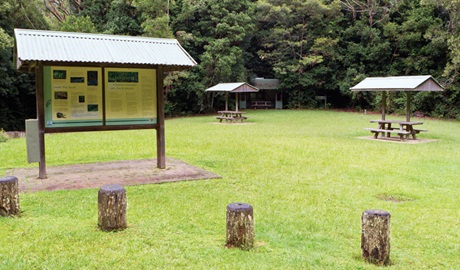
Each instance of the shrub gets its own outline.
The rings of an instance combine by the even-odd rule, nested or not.
[[[0,129],[0,143],[2,142],[6,142],[9,138],[8,134],[2,129]]]

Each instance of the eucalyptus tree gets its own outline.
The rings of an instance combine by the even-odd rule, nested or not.
[[[399,0],[341,0],[342,6],[348,11],[352,13],[353,21],[355,22],[361,18],[365,18],[367,21],[369,37],[369,40],[372,44],[373,40],[373,33],[372,29],[378,24],[384,21],[384,20],[388,20],[391,10],[396,8],[398,6]]]

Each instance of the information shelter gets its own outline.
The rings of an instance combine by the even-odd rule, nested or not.
[[[183,70],[197,64],[175,39],[166,39],[62,32],[15,29],[15,61],[18,70],[36,73],[36,86],[37,118],[32,127],[36,124],[37,135],[38,157],[28,159],[39,162],[39,178],[46,178],[45,133],[141,129],[156,129],[157,151],[157,166],[165,169],[164,106],[163,78],[165,72]]]

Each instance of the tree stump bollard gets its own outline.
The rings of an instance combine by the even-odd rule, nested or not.
[[[98,224],[99,228],[105,231],[109,231],[125,229],[127,226],[126,218],[127,200],[126,195],[126,191],[121,185],[115,184],[108,184],[110,185],[105,185],[99,190],[98,195]]]
[[[380,210],[365,210],[362,215],[362,231],[361,246],[363,259],[371,263],[379,265],[386,265],[389,263],[390,253],[390,215],[388,212]]]
[[[227,206],[226,210],[226,246],[229,248],[233,247],[237,247],[242,249],[247,250],[253,247],[255,234],[254,231],[254,225],[253,208],[251,205],[242,203],[232,203]]]
[[[12,215],[19,215],[20,213],[19,193],[18,190],[18,179],[13,176],[7,176],[0,179],[0,216],[6,217]]]

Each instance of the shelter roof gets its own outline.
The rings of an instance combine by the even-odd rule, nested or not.
[[[205,90],[206,91],[211,91],[230,92],[236,93],[245,92],[257,92],[260,90],[259,89],[247,83],[243,82],[240,82],[236,83],[221,83],[211,87]]]
[[[256,87],[262,90],[275,90],[279,88],[279,80],[277,79],[268,79],[261,77],[257,77],[252,80],[252,82],[254,85]]]
[[[195,61],[182,47],[177,40],[173,39],[152,38],[146,37],[121,36],[100,34],[77,33],[37,30],[15,29],[15,45],[16,63],[17,69],[26,69],[31,63],[40,62],[86,63],[101,64],[150,65],[156,65],[165,66],[172,70],[178,70],[190,67],[196,65]]]
[[[356,85],[349,89],[355,91],[443,91],[443,87],[430,75],[422,75],[420,76],[405,76],[383,77],[370,77],[366,78],[362,81]]]

